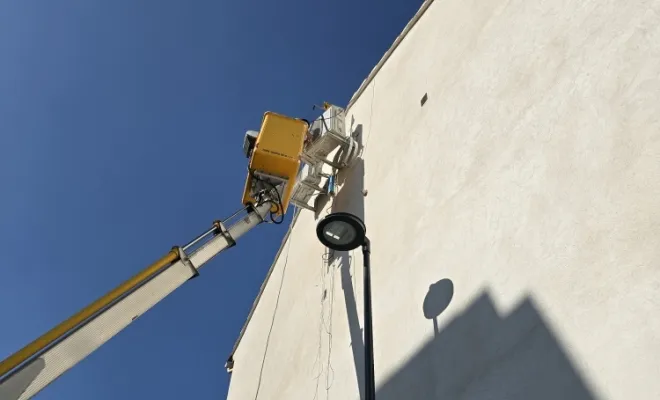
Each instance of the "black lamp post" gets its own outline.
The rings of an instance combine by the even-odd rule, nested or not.
[[[365,357],[365,378],[366,382],[365,395],[366,400],[375,400],[375,382],[374,371],[373,342],[371,306],[370,261],[370,242],[366,235],[366,227],[362,220],[353,214],[340,212],[327,215],[318,223],[316,231],[319,239],[326,247],[338,251],[349,251],[361,246],[363,254],[364,272],[364,325]]]

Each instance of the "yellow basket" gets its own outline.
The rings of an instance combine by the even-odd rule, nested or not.
[[[304,140],[308,129],[307,123],[303,120],[292,118],[271,112],[266,112],[263,119],[262,124],[249,164],[249,172],[244,191],[243,204],[254,203],[258,202],[251,194],[253,172],[257,172],[286,180],[286,186],[281,198],[283,209],[277,213],[282,214],[287,210],[300,165],[300,155],[303,149]],[[274,212],[276,207],[272,206]]]

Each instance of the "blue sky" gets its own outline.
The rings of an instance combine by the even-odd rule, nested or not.
[[[247,166],[241,150],[245,130],[258,128],[263,113],[268,110],[310,119],[312,104],[327,101],[343,106],[415,12],[422,1],[226,1],[42,0],[0,2],[0,245],[2,256],[0,263],[0,359],[7,356],[164,254],[174,245],[184,243],[239,207]],[[201,271],[201,277],[186,284],[41,393],[43,399],[225,398],[229,380],[223,366],[287,227],[264,224],[241,239],[236,247],[216,258]]]

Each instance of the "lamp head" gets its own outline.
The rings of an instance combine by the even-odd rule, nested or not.
[[[353,214],[342,212],[329,214],[318,223],[316,231],[319,239],[325,246],[333,250],[342,251],[352,250],[364,244],[366,235],[366,228],[362,220]]]

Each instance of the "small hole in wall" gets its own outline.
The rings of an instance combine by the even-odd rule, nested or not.
[[[426,92],[421,99],[420,104],[421,102],[421,106],[424,106],[428,99],[428,95]]]

